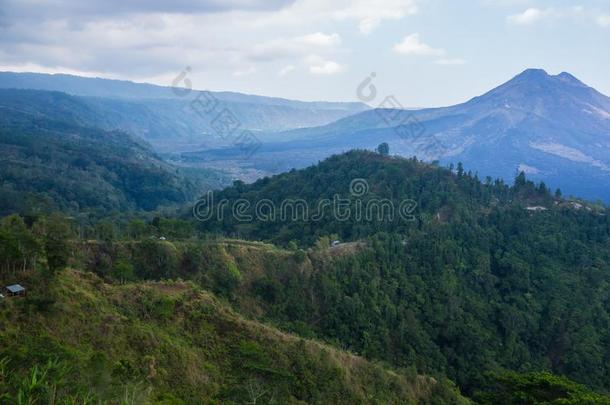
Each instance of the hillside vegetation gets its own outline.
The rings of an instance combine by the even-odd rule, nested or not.
[[[19,90],[0,90],[0,154],[4,157],[0,161],[0,213],[4,215],[15,212],[26,213],[39,211],[48,212],[59,210],[72,213],[85,210],[106,213],[114,211],[143,210],[152,210],[160,207],[188,202],[204,190],[221,185],[223,180],[217,174],[210,172],[200,172],[185,176],[177,169],[160,160],[145,143],[124,132],[102,130],[90,125],[84,125],[95,113],[76,99],[65,94]]]
[[[373,359],[382,359],[400,367],[415,364],[420,371],[445,373],[469,393],[482,384],[484,371],[505,368],[522,371],[552,371],[604,391],[610,390],[610,262],[609,251],[610,223],[603,207],[564,200],[541,183],[533,184],[520,173],[513,186],[489,179],[483,182],[459,166],[454,172],[411,160],[383,156],[369,152],[355,151],[329,158],[318,165],[269,178],[247,185],[239,184],[214,194],[214,201],[228,200],[222,218],[201,222],[200,228],[248,238],[262,238],[279,244],[308,247],[325,240],[366,241],[368,248],[354,254],[337,257],[322,254],[310,255],[315,270],[309,275],[287,271],[296,281],[288,283],[273,271],[262,279],[261,298],[272,308],[265,315],[280,322],[288,322],[289,328],[329,339]],[[317,221],[291,220],[259,220],[254,211],[257,201],[272,200],[278,208],[284,200],[301,198],[314,208],[322,198],[332,199],[335,192],[355,206],[357,200],[387,199],[397,207],[402,200],[411,199],[417,203],[414,221],[404,221],[398,217],[372,221],[342,220],[330,214]],[[239,221],[230,211],[235,201],[248,200],[253,221]],[[369,192],[357,199],[348,192],[353,178],[367,181]]]
[[[2,349],[5,391],[14,397],[48,367],[78,370],[65,380],[79,382],[61,390],[62,398],[87,395],[114,401],[122,395],[143,395],[151,402],[174,397],[191,404],[201,397],[223,403],[246,403],[251,392],[263,393],[258,403],[301,401],[305,403],[409,403],[458,403],[462,400],[446,379],[453,380],[464,394],[481,404],[605,404],[610,385],[610,224],[604,207],[568,200],[519,174],[513,186],[489,179],[483,182],[460,166],[452,170],[366,151],[356,151],[330,158],[316,166],[248,184],[239,183],[214,195],[228,203],[268,199],[280,205],[282,200],[300,198],[312,204],[337,194],[354,205],[360,200],[387,199],[395,204],[409,198],[417,203],[412,219],[357,220],[326,216],[319,221],[254,219],[245,223],[230,215],[202,222],[185,217],[115,222],[109,218],[85,229],[63,215],[8,216],[0,222],[0,282],[22,282],[30,291],[27,298],[4,300]],[[110,378],[99,391],[90,378],[91,349],[99,347],[104,354],[100,367]],[[368,191],[354,196],[353,178],[368,183]],[[188,316],[201,312],[206,326],[193,328]],[[210,380],[188,380],[203,371],[191,365],[200,364]],[[299,342],[312,349],[306,352],[291,342]],[[297,353],[309,353],[302,364]],[[353,364],[367,365],[356,371]]]
[[[13,298],[0,301],[0,403],[123,403],[127,404],[240,403],[296,404],[303,403],[359,403],[402,404],[409,403],[450,404],[467,403],[449,384],[423,376],[399,374],[332,347],[284,333],[270,327],[244,319],[210,294],[191,284],[180,282],[108,284],[91,273],[66,270],[55,276],[50,285],[37,285],[44,281],[34,275],[20,274],[32,287],[27,298]]]

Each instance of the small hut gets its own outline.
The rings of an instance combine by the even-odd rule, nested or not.
[[[15,284],[6,287],[6,291],[9,297],[10,296],[25,296],[26,292],[25,288],[19,284]]]

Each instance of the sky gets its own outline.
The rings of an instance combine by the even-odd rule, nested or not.
[[[403,107],[429,107],[456,104],[481,94],[506,81],[526,68],[542,68],[551,74],[567,71],[605,94],[610,94],[610,0],[592,0],[585,2],[557,0],[179,0],[170,1],[149,0],[0,0],[0,71],[22,71],[72,74],[147,82],[163,85],[182,85],[185,77],[195,89],[231,91],[304,100],[355,101],[364,100],[376,107],[386,96],[393,95]],[[370,94],[372,84],[376,94]]]

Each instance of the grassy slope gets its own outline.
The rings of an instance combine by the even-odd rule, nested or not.
[[[339,264],[337,272],[348,271],[350,260],[369,254],[374,248],[363,243],[344,244],[338,248],[315,249],[306,254],[302,252],[286,250],[267,243],[224,239],[200,242],[182,242],[176,241],[154,242],[118,242],[113,244],[87,243],[82,249],[81,265],[111,278],[111,273],[103,271],[103,262],[108,270],[118,258],[134,263],[136,272],[140,277],[155,276],[154,269],[149,265],[144,268],[141,257],[151,258],[154,250],[156,259],[164,265],[158,277],[182,277],[188,279],[228,300],[233,308],[246,317],[273,325],[285,331],[296,333],[303,337],[324,339],[338,347],[352,347],[348,341],[337,339],[317,326],[325,323],[328,310],[320,300],[327,299],[325,291],[318,289],[325,285],[315,282],[322,272],[334,271],[332,263]],[[430,373],[421,362],[428,352],[418,351],[416,361],[403,359],[402,367],[416,367],[421,372]],[[359,333],[359,325],[349,324],[349,319],[342,319],[341,322]],[[152,243],[158,247],[153,250],[145,246]],[[498,368],[491,364],[490,369]]]
[[[20,383],[22,392],[76,399],[80,404],[86,398],[117,402],[122,399],[129,403],[245,403],[259,396],[258,403],[464,403],[450,386],[427,377],[397,374],[356,356],[310,340],[304,340],[241,317],[208,293],[189,283],[173,282],[114,285],[106,283],[93,274],[66,269],[53,283],[51,295],[55,301],[51,306],[41,298],[44,287],[33,288],[28,298],[6,299],[0,304],[0,358],[8,359],[8,365],[0,366],[0,404],[3,389],[14,395]],[[51,358],[69,365],[69,370],[54,366],[33,391],[25,388],[35,372],[33,367],[44,365]]]

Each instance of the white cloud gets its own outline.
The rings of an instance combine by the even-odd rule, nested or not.
[[[446,58],[441,58],[443,59],[439,59],[434,63],[441,65],[462,65],[466,64],[466,60],[459,58],[450,58],[452,59]]]
[[[68,16],[73,16],[83,19],[94,18],[99,16],[112,17],[131,14],[163,13],[167,14],[178,13],[186,14],[203,13],[218,13],[230,10],[259,11],[266,11],[279,10],[292,4],[296,0],[225,0],[171,1],[156,0],[142,1],[108,0],[94,0],[84,1],[80,0],[40,1],[4,0],[3,9],[7,10],[13,15],[21,17],[48,18],[60,18]]]
[[[336,33],[327,34],[322,32],[317,32],[309,34],[290,38],[279,38],[263,43],[255,45],[247,54],[247,59],[257,63],[271,62],[281,60],[291,62],[295,60],[302,60],[309,72],[316,75],[330,75],[338,73],[343,70],[343,66],[336,62],[328,59],[329,55],[334,55],[341,43],[341,37]],[[296,69],[295,64],[291,63],[281,68],[278,72],[278,76],[285,76]]]
[[[393,48],[393,50],[398,53],[409,55],[436,56],[443,56],[446,52],[442,49],[434,48],[420,41],[420,37],[418,33],[414,33],[404,38],[403,41],[397,44]]]
[[[610,14],[604,14],[606,15],[601,15],[597,17],[597,22],[600,26],[605,27],[610,27]]]
[[[592,10],[587,10],[582,6],[572,6],[570,7],[551,7],[542,9],[533,7],[526,10],[520,13],[511,15],[507,17],[507,21],[512,24],[519,25],[532,25],[538,23],[543,20],[552,20],[571,19],[575,21],[585,21],[590,19],[594,14]]]
[[[370,32],[385,21],[396,20],[416,13],[419,0],[200,0],[193,2],[178,0],[170,4],[161,0],[126,2],[122,0],[91,0],[84,3],[79,0],[65,0],[46,3],[35,0],[0,0],[0,61],[7,66],[38,66],[37,71],[61,69],[76,72],[98,72],[108,77],[125,78],[142,78],[171,77],[188,65],[205,78],[204,72],[209,73],[208,78],[244,75],[255,70],[261,73],[270,67],[261,65],[278,62],[272,69],[278,71],[282,66],[290,64],[297,66],[309,54],[319,55],[329,63],[316,65],[312,70],[319,72],[333,72],[339,70],[336,54],[347,50],[342,48],[342,37],[333,30],[338,25],[343,29],[358,29],[363,32]]]
[[[537,8],[529,8],[521,13],[508,16],[507,18],[509,22],[519,25],[529,25],[534,23],[542,19],[546,12]]]
[[[496,6],[509,7],[519,5],[524,5],[528,4],[532,2],[532,0],[481,0],[482,3],[487,6]]]
[[[327,2],[330,4],[344,3],[344,6],[338,6],[333,14],[338,20],[349,19],[355,19],[358,23],[359,30],[364,34],[369,34],[384,20],[399,20],[407,16],[416,14],[418,10],[417,0],[351,0],[353,1]]]
[[[256,19],[245,20],[244,23],[261,28],[268,28],[272,26],[288,27],[297,25],[306,26],[320,22],[344,21],[355,22],[359,30],[364,34],[369,34],[386,20],[399,20],[418,13],[418,4],[422,0],[297,0],[293,4],[273,13],[262,14]]]
[[[286,65],[278,72],[279,76],[285,76],[296,69],[297,68],[293,65]]]
[[[257,70],[254,66],[250,66],[244,69],[240,69],[233,72],[233,76],[238,77],[247,76],[251,75],[257,71]]]
[[[295,41],[300,42],[304,44],[315,46],[326,47],[340,45],[341,43],[341,37],[337,33],[329,34],[325,34],[321,32],[314,33],[295,38]]]
[[[333,75],[341,72],[344,68],[343,66],[336,62],[324,59],[318,55],[312,54],[305,59],[305,63],[308,65],[310,73],[316,75]]]
[[[320,32],[310,34],[291,38],[277,38],[273,40],[257,44],[253,46],[251,51],[248,52],[248,58],[252,60],[261,62],[294,57],[301,57],[313,52],[319,52],[323,49],[332,50],[337,46],[341,44],[341,38],[337,33],[329,34],[325,34]]]

